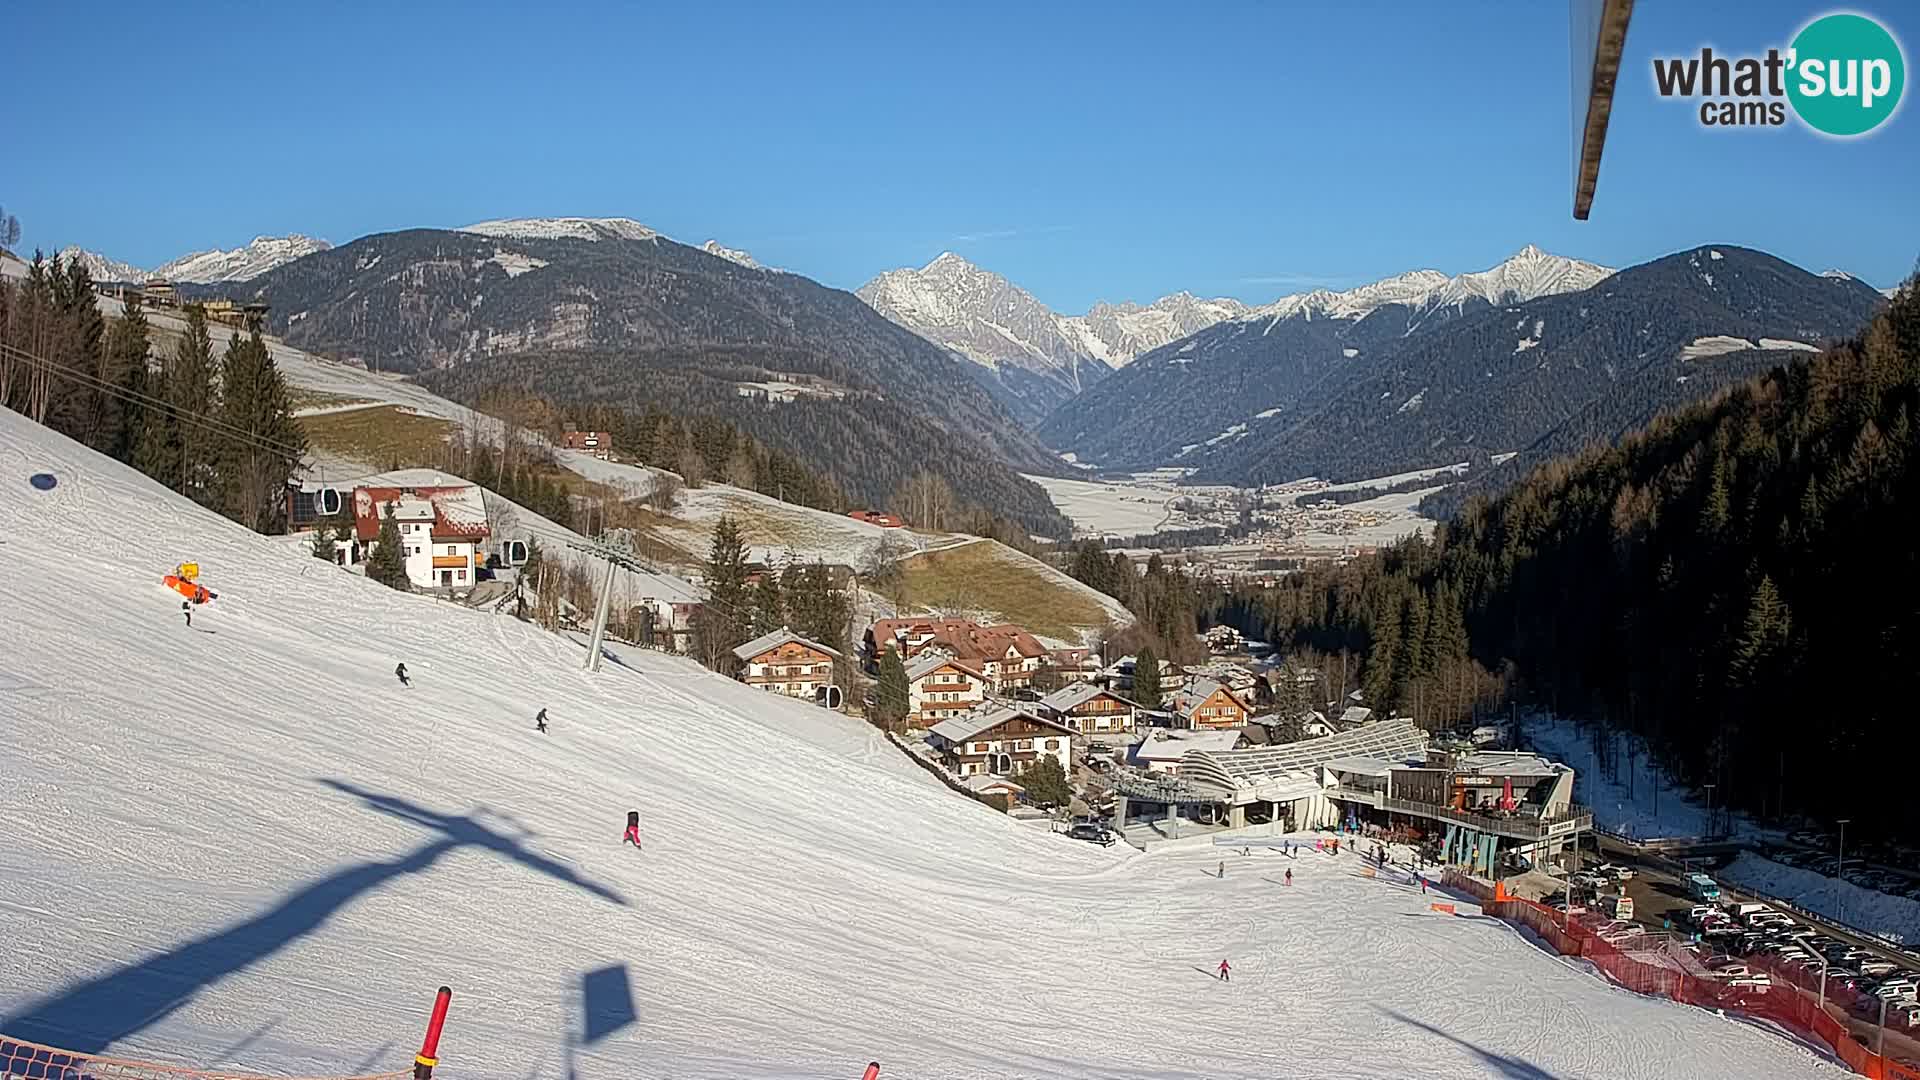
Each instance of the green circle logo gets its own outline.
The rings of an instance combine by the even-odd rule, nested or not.
[[[1788,96],[1797,115],[1813,129],[1832,136],[1849,137],[1868,133],[1893,115],[1904,90],[1904,58],[1897,40],[1878,22],[1858,14],[1842,13],[1820,17],[1801,30],[1791,44]]]

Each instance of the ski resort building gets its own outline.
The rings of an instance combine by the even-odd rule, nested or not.
[[[1291,744],[1247,749],[1194,749],[1179,756],[1177,773],[1147,765],[1116,778],[1115,828],[1137,842],[1176,837],[1183,822],[1233,830],[1261,824],[1284,830],[1367,824],[1406,827],[1433,843],[1444,862],[1492,875],[1509,855],[1523,855],[1539,866],[1592,826],[1592,812],[1572,804],[1573,769],[1532,754],[1489,752],[1454,754],[1428,750],[1426,734],[1407,719],[1394,719]]]
[[[1179,772],[1181,763],[1191,752],[1231,750],[1240,744],[1242,737],[1238,731],[1187,731],[1155,729],[1128,750],[1127,763],[1152,774]]]
[[[967,663],[953,659],[940,651],[930,651],[921,654],[906,664],[909,701],[909,723],[915,727],[928,727],[971,711],[985,702],[990,682],[985,675]]]
[[[409,580],[417,590],[464,590],[474,585],[484,558],[479,554],[489,535],[485,503],[477,485],[460,485],[360,486],[354,488],[351,502],[356,556],[364,560],[377,545],[381,522],[391,507],[399,531]]]
[[[959,777],[1015,775],[1043,756],[1054,757],[1066,773],[1071,774],[1073,730],[1022,708],[997,707],[945,720],[928,730],[928,744],[939,753],[945,767]]]
[[[763,690],[809,700],[815,699],[817,691],[832,683],[834,661],[843,658],[840,652],[802,637],[785,626],[740,646],[732,651],[741,664],[740,679]]]
[[[1129,736],[1135,729],[1135,714],[1139,707],[1136,703],[1114,692],[1088,682],[1077,682],[1043,697],[1037,704],[1037,711],[1071,728],[1083,736]]]

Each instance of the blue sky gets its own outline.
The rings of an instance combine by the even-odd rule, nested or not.
[[[1566,2],[1470,4],[1078,3],[639,5],[435,4],[17,5],[0,18],[0,49],[14,93],[0,147],[0,203],[23,221],[22,249],[79,244],[142,265],[264,234],[309,233],[340,243],[374,231],[531,215],[631,216],[691,244],[711,238],[846,289],[889,267],[922,264],[949,248],[1016,281],[1059,310],[1080,311],[1099,298],[1146,300],[1179,289],[1260,301],[1303,288],[1356,284],[1410,268],[1483,269],[1525,244],[1620,266],[1704,242],[1760,247],[1815,271],[1838,265],[1884,287],[1910,272],[1920,251],[1920,115],[1911,101],[1873,137],[1841,144],[1799,129],[1706,132],[1690,106],[1654,97],[1649,57],[1784,44],[1823,4],[1730,1],[1638,4],[1593,220],[1573,221]],[[1920,59],[1920,9],[1884,2],[1853,9],[1880,17]]]

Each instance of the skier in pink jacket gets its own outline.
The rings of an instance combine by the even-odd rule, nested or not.
[[[632,843],[636,848],[642,848],[639,832],[639,814],[637,810],[629,811],[624,838],[624,842]]]

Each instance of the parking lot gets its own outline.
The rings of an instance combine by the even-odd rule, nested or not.
[[[1702,905],[1684,879],[1687,871],[1711,872],[1714,864],[1725,859],[1711,857],[1678,862],[1601,836],[1600,850],[1583,859],[1583,871],[1604,864],[1628,868],[1632,876],[1624,882],[1624,893],[1633,900],[1632,921],[1649,933],[1665,930],[1685,939],[1701,933],[1697,955],[1702,965],[1731,979],[1768,980],[1767,969],[1809,988],[1817,986],[1822,969],[1828,971],[1829,1000],[1863,1044],[1873,1046],[1879,1037],[1878,991],[1889,997],[1885,1043],[1888,1054],[1910,1061],[1920,1061],[1920,1005],[1910,1012],[1899,1003],[1920,1001],[1920,958],[1798,911],[1791,911],[1721,883],[1720,905],[1761,904],[1777,909],[1771,915],[1756,913],[1758,922],[1714,918],[1703,924],[1692,916]]]

